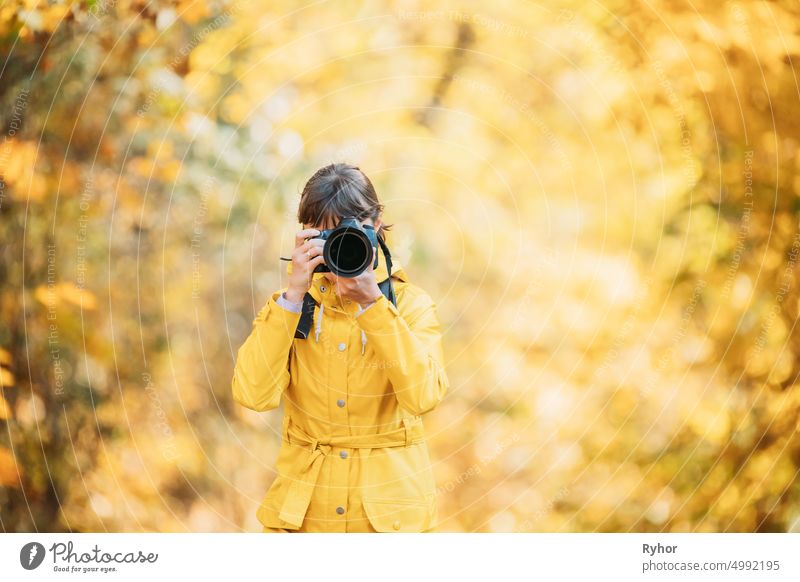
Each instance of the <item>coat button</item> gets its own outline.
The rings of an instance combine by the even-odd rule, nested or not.
[[[399,530],[401,526],[401,522],[399,520],[395,520],[392,525],[393,529],[398,530]]]
[[[344,514],[345,510],[343,507],[340,506],[336,508],[337,515],[338,514]]]
[[[341,399],[337,400],[337,406],[340,407],[340,408],[345,406],[345,401]]]
[[[339,343],[337,347],[339,351],[344,351],[346,348],[346,344],[344,343]]]
[[[340,452],[340,456],[342,459],[346,459],[348,456],[348,455],[347,451],[342,451]]]
[[[319,290],[320,288],[320,292],[324,293],[327,289],[328,288],[324,285],[320,285]]]

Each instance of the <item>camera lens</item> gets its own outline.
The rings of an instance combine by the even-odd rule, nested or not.
[[[344,277],[356,277],[365,270],[372,258],[372,249],[368,238],[361,232],[347,228],[336,233],[327,241],[325,253],[325,260],[335,274]]]

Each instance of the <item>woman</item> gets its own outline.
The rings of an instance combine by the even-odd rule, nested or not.
[[[322,168],[304,185],[297,217],[305,228],[296,234],[287,287],[273,293],[255,318],[251,334],[239,349],[232,382],[233,400],[250,409],[264,412],[285,403],[281,445],[276,464],[277,473],[256,514],[266,532],[431,532],[437,520],[436,489],[421,417],[440,403],[450,385],[443,364],[440,329],[435,304],[427,293],[412,283],[385,246],[383,232],[391,228],[381,222],[383,208],[369,179],[355,166],[338,162]],[[374,226],[380,244],[378,265],[353,278],[338,277],[329,272],[312,272],[323,261],[324,240],[314,239],[322,229],[333,228],[345,216],[354,216],[361,224]],[[304,299],[313,310],[313,330],[296,336]]]

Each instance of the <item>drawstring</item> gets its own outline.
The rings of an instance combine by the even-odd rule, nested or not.
[[[361,344],[362,342],[361,354],[363,355],[365,351],[365,348],[367,340],[366,335],[364,330],[362,328],[361,333]],[[364,307],[359,304],[359,309],[357,314],[355,315],[359,315],[364,311]]]
[[[320,306],[315,333],[315,340],[318,344],[318,340],[321,329],[322,318],[324,310],[324,302],[320,302]]]
[[[318,339],[321,332],[322,319],[324,311],[324,302],[320,302],[317,319],[315,333],[315,340],[318,344]],[[365,347],[367,342],[367,338],[364,330],[362,328],[361,333],[361,345],[362,343],[361,352],[362,356],[365,352]],[[359,305],[359,313],[364,310]]]

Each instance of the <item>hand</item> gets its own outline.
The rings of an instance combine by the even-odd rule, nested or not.
[[[374,260],[370,262],[370,266],[358,276],[353,278],[339,277],[332,273],[328,275],[336,285],[339,296],[345,298],[353,300],[363,306],[378,299],[382,294],[376,280],[373,268]],[[373,258],[377,250],[373,246]]]
[[[289,277],[289,284],[285,293],[287,300],[297,303],[301,302],[305,294],[310,287],[313,273],[316,266],[324,262],[323,249],[325,241],[320,239],[314,239],[304,240],[308,237],[320,235],[320,231],[316,229],[305,229],[297,232],[295,242],[296,246],[292,254],[292,271]]]

